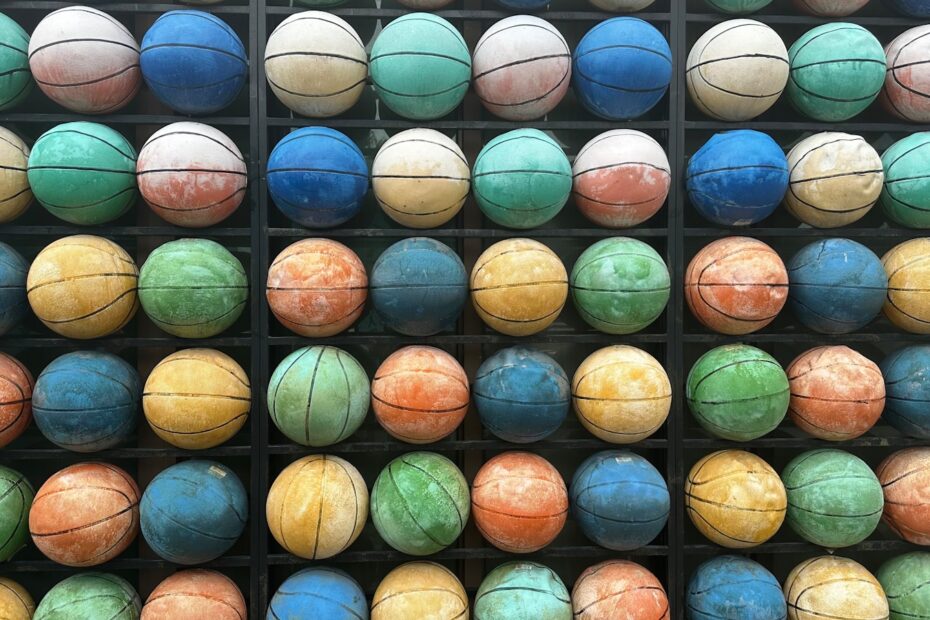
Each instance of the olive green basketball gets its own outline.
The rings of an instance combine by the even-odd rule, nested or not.
[[[87,122],[73,122],[56,126],[40,136],[33,146],[28,159],[27,176],[35,198],[50,213],[67,222],[80,225],[98,225],[114,220],[128,211],[136,201],[136,151],[123,135],[105,125]]]
[[[686,401],[696,421],[707,431],[717,437],[737,441],[747,441],[763,436],[777,427],[786,415],[790,396],[787,374],[775,358],[760,349],[744,344],[732,344],[717,347],[702,355],[692,367],[686,381]]]
[[[124,579],[113,574],[97,572],[87,572],[71,576],[58,583],[44,596],[36,609],[33,620],[139,620],[141,612],[141,601],[135,589]]]
[[[246,272],[238,259],[220,244],[206,239],[182,239],[164,244],[151,253],[140,270],[138,296],[144,311],[155,324],[166,332],[182,338],[205,338],[219,334],[232,325],[240,315],[248,300],[248,282]]]
[[[0,75],[0,110],[11,109],[24,100],[31,92],[34,85],[28,63],[28,51],[29,37],[25,30],[12,19],[4,14],[0,13]]]
[[[880,202],[885,215],[891,220],[906,227],[921,229],[930,228],[930,132],[922,132],[907,136],[891,145],[881,156],[885,177]]]
[[[930,552],[912,552],[889,559],[876,571],[876,577],[884,590],[890,609],[889,620],[930,620]]]
[[[26,478],[18,472],[7,467],[0,466],[0,561],[7,561],[28,543],[29,539],[28,520],[29,513],[34,497],[34,490]]]

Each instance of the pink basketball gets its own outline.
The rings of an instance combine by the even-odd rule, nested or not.
[[[930,25],[923,25],[905,31],[885,47],[887,66],[885,82],[880,98],[885,108],[902,119],[920,123],[930,122],[930,35]]]

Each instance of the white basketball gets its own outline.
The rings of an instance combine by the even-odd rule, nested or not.
[[[771,27],[753,20],[737,19],[717,24],[702,35],[693,46],[687,58],[687,87],[693,103],[704,113],[717,119],[728,121],[742,121],[754,118],[768,110],[777,100],[786,86],[789,73],[788,53],[783,41]]]
[[[413,228],[430,228],[444,224],[454,217],[462,207],[468,195],[470,183],[470,168],[462,151],[453,140],[435,130],[418,128],[398,133],[383,144],[374,159],[371,172],[373,192],[379,204],[386,214],[401,225]]]
[[[838,17],[850,15],[867,5],[870,0],[794,0],[794,4],[801,10],[807,13],[818,16],[827,17]]]
[[[504,119],[522,121],[540,118],[555,108],[567,92],[571,76],[571,52],[564,38],[554,26],[534,16],[518,15],[501,20],[492,25],[477,43],[473,56],[473,84],[478,97],[490,112]]]
[[[926,123],[930,121],[930,25],[922,25],[910,29],[898,36],[885,47],[887,66],[886,78],[880,99],[885,108],[900,118],[914,122]]]
[[[367,55],[362,41],[351,25],[333,14],[317,11],[306,11],[289,16],[271,34],[266,45],[265,58],[266,77],[276,97],[287,107],[301,115],[320,118],[334,116],[351,108],[358,100],[364,89],[368,72]]]
[[[605,11],[616,12],[633,12],[641,10],[651,5],[656,0],[589,0],[592,5]]]

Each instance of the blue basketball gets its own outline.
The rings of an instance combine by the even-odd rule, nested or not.
[[[20,253],[7,244],[0,242],[0,335],[6,334],[19,324],[27,314],[28,306],[26,291],[26,280],[29,264]]]
[[[921,439],[930,439],[930,345],[915,345],[900,349],[887,356],[879,365],[885,382],[886,394],[885,408],[881,417],[899,431],[909,436]]]
[[[930,0],[884,0],[888,6],[902,14],[918,18],[930,18]]]
[[[742,556],[724,555],[707,560],[697,568],[688,585],[686,604],[689,620],[749,619],[756,620],[784,620],[787,616],[787,604],[780,585],[772,573],[756,562]]]
[[[235,100],[248,78],[248,58],[242,42],[230,26],[220,19],[208,13],[194,10],[177,10],[164,13],[152,25],[142,39],[140,64],[143,77],[149,88],[161,102],[181,114],[200,115],[216,112],[228,106]]]
[[[669,86],[672,73],[671,51],[665,38],[657,29],[641,19],[630,17],[616,17],[602,22],[588,31],[580,41],[573,54],[572,79],[576,94],[585,108],[592,113],[607,120],[629,120],[645,114],[661,100]]]
[[[454,327],[468,297],[467,274],[461,259],[446,245],[430,238],[416,237],[397,242],[384,251],[375,263],[370,275],[370,297],[374,308],[386,325],[399,333],[410,336],[429,336]]]
[[[347,136],[335,130],[322,127],[305,127],[290,133],[277,144],[270,155],[267,166],[267,180],[272,199],[280,211],[294,222],[309,228],[328,228],[340,225],[355,216],[361,208],[361,201],[368,189],[369,171],[362,152]]]
[[[787,263],[789,278],[789,304],[800,322],[814,331],[829,334],[850,333],[865,326],[878,315],[885,300],[888,278],[880,260],[870,249],[859,243],[844,238],[830,238],[816,241],[804,247]]]
[[[233,546],[243,532],[248,516],[248,502],[245,488],[234,472],[220,463],[204,460],[188,460],[168,467],[154,478],[144,492],[140,505],[140,523],[143,536],[151,549],[162,558],[175,563],[189,565],[211,561],[221,556]]]
[[[550,0],[495,0],[499,5],[510,10],[520,12],[524,12],[540,10],[546,7],[550,2]]]
[[[486,359],[478,369],[473,385],[473,399],[483,425],[492,433],[503,440],[518,443],[529,443],[543,439],[557,430],[566,418],[569,408],[571,395],[569,378],[559,364],[549,356],[536,350],[518,346],[501,350]]]
[[[576,471],[571,484],[570,495],[573,516],[584,534],[595,543],[615,551],[631,550],[649,544],[664,528],[670,511],[670,496],[665,480],[655,467],[642,457],[625,450],[607,450],[595,454],[585,460]]]
[[[60,447],[77,452],[89,453],[117,446],[131,437],[137,426],[138,408],[141,397],[141,381],[136,369],[118,356],[106,352],[83,351],[69,353],[58,357],[43,370],[36,381],[32,399],[33,414],[37,426],[45,437]]]
[[[690,158],[687,169],[686,184],[690,202],[704,218],[722,226],[744,226],[759,222],[772,214],[782,200],[788,187],[789,173],[787,159],[782,149],[769,135],[753,130],[736,130],[715,134]]]
[[[369,614],[367,602],[363,591],[355,579],[341,570],[325,567],[314,567],[304,569],[292,575],[284,581],[272,598],[265,620],[309,619],[342,620],[368,620]]]

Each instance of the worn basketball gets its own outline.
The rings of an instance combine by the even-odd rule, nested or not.
[[[354,433],[361,425],[368,411],[370,394],[367,374],[359,362],[346,351],[326,345],[315,345],[295,350],[281,361],[269,379],[267,398],[269,414],[276,427],[291,440],[301,445],[318,447],[331,445],[342,441]]]
[[[0,110],[7,110],[13,108],[26,99],[32,91],[34,82],[30,72],[28,56],[29,35],[16,21],[4,14],[0,13],[0,38],[6,43],[0,54]]]
[[[571,387],[573,408],[583,427],[601,440],[616,444],[630,444],[649,437],[663,425],[670,411],[672,392],[669,377],[657,359],[642,349],[627,345],[612,345],[595,351],[583,361],[574,374]]]
[[[57,563],[75,567],[96,566],[117,557],[133,542],[139,531],[139,511],[140,491],[135,481],[123,469],[104,463],[89,462],[69,466],[52,475],[38,490],[29,513],[29,530],[34,544],[47,557]]]
[[[7,446],[22,434],[29,425],[32,418],[32,399],[34,384],[32,374],[21,362],[11,355],[4,353],[0,353],[0,448]]]
[[[8,244],[0,242],[0,335],[5,335],[19,325],[28,313],[28,302],[26,288],[26,282],[29,264],[21,254]]]
[[[568,620],[572,618],[571,598],[565,585],[556,573],[548,567],[535,562],[523,561],[513,561],[500,564],[485,576],[475,595],[474,617],[483,620]]]
[[[0,223],[7,223],[13,221],[25,212],[32,202],[33,196],[28,179],[27,169],[30,150],[27,144],[17,135],[4,127],[0,127]]]
[[[930,439],[930,370],[930,345],[913,345],[895,351],[882,360],[879,366],[885,382],[886,398],[882,419],[907,436],[923,439]]]
[[[879,367],[866,357],[846,346],[824,346],[811,349],[797,357],[786,369],[789,380],[791,395],[789,407],[789,416],[795,424],[814,437],[831,441],[843,441],[861,436],[877,422],[885,406],[885,384]]]
[[[304,457],[292,463],[279,474],[270,488],[266,503],[266,512],[269,529],[277,542],[287,551],[299,557],[314,560],[325,559],[341,553],[357,539],[366,522],[369,508],[369,495],[364,479],[350,463],[336,456],[316,454]]]
[[[27,278],[27,298],[34,314],[51,330],[67,338],[90,339],[105,336],[120,330],[132,319],[138,308],[137,289],[139,271],[130,255],[120,246],[105,238],[88,235],[75,235],[54,241],[39,252],[30,266]]]
[[[911,17],[925,18],[930,17],[930,5],[927,0],[886,0],[886,4],[896,11],[903,15]]]
[[[905,31],[890,42],[885,48],[887,70],[883,88],[880,95],[880,100],[884,108],[899,118],[910,121],[924,123],[930,121],[930,71],[927,66],[930,61],[930,44],[925,40],[930,32],[930,25],[921,25]]]
[[[750,548],[765,542],[777,532],[785,518],[787,499],[785,487],[773,468],[758,456],[741,450],[723,450],[705,456],[693,465],[685,483],[685,507],[692,522],[701,534],[716,544],[733,549]]]
[[[472,302],[479,317],[492,329],[510,336],[528,336],[544,330],[557,319],[567,299],[568,287],[568,275],[562,262],[552,250],[534,239],[506,239],[495,243],[479,256],[471,273],[470,284]]]
[[[794,0],[794,5],[803,12],[820,17],[841,17],[851,15],[868,4],[869,0]]]
[[[624,617],[630,620],[667,620],[671,618],[668,598],[663,586],[653,573],[637,563],[624,560],[608,560],[589,567],[583,571],[574,584],[571,596],[574,618],[578,620],[607,620],[618,617]]]
[[[373,596],[370,616],[371,620],[395,620],[401,618],[415,618],[419,620],[454,620],[458,618],[467,618],[469,614],[468,596],[461,583],[452,571],[441,565],[431,562],[417,561],[403,564],[390,571],[379,584]]]
[[[930,561],[930,552],[915,551],[894,557],[884,562],[875,574],[884,591],[890,610],[890,620],[923,620],[930,617]]]
[[[266,78],[273,93],[288,108],[302,115],[317,118],[335,116],[351,108],[358,100],[364,90],[368,71],[368,61],[364,44],[352,26],[339,17],[322,11],[305,11],[289,16],[273,30],[266,43],[264,63]]]
[[[888,278],[888,291],[883,308],[885,316],[899,328],[912,333],[923,334],[930,333],[930,238],[917,238],[903,242],[889,250],[881,259]]]
[[[198,348],[178,351],[162,359],[151,371],[143,387],[142,404],[145,418],[157,436],[175,447],[192,450],[206,449],[221,445],[233,437],[246,423],[251,407],[251,390],[248,375],[232,357],[218,350]]]
[[[40,602],[32,620],[51,620],[87,618],[107,618],[111,620],[139,620],[142,605],[138,594],[129,582],[115,574],[95,572],[84,572],[65,578],[50,589]]]
[[[770,4],[772,0],[705,0],[705,3],[717,11],[722,13],[731,14],[742,14],[751,13],[759,10]]]
[[[4,466],[0,466],[0,561],[8,561],[21,549],[26,546],[29,538],[28,518],[35,494],[33,488],[27,479],[20,472]]]
[[[247,616],[246,602],[238,586],[228,577],[218,571],[201,569],[189,569],[177,572],[166,578],[151,592],[142,610],[140,620],[203,620],[207,617],[211,620],[244,620]]]
[[[908,135],[891,145],[882,155],[882,160],[885,176],[883,189],[880,198],[883,213],[892,221],[900,225],[912,228],[930,228],[930,176],[926,172],[930,163],[930,133],[922,132]]]
[[[789,620],[807,620],[815,618],[842,618],[846,620],[869,620],[889,617],[889,605],[881,585],[867,569],[853,560],[833,555],[823,555],[803,561],[790,572],[785,580],[783,589],[787,602]]]
[[[339,569],[321,566],[316,566],[300,570],[286,578],[270,600],[267,618],[300,618],[306,616],[317,618],[331,618],[335,620],[369,620],[369,611],[365,594],[358,582],[349,574]],[[241,620],[247,619],[244,612]]]
[[[476,526],[485,539],[497,548],[510,553],[531,553],[548,545],[557,537],[565,524],[569,507],[569,501],[566,486],[560,474],[548,461],[537,455],[525,452],[506,452],[492,457],[480,468],[472,483],[472,512]],[[532,529],[526,526],[530,520],[533,524]]]
[[[916,447],[897,451],[884,459],[876,469],[876,473],[881,484],[884,496],[884,505],[883,520],[900,536],[911,543],[924,546],[930,544],[930,494],[927,489],[930,488],[930,448]]]
[[[780,584],[773,574],[762,565],[746,557],[737,555],[723,555],[714,557],[702,563],[691,575],[686,592],[687,616],[689,620],[712,620],[724,618],[763,620],[784,620],[787,615],[787,606]]]
[[[71,111],[83,114],[100,114],[111,113],[125,106],[137,93],[141,84],[139,44],[124,25],[106,13],[88,6],[71,6],[54,11],[45,16],[33,31],[28,45],[29,67],[38,86],[50,99]]]
[[[11,579],[4,577],[0,577],[0,616],[9,620],[32,620],[35,609],[35,603],[32,597],[24,587]]]

